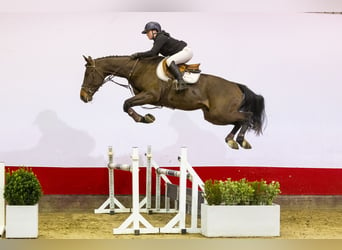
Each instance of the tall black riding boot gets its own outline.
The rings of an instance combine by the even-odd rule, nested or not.
[[[181,91],[187,89],[187,85],[182,76],[181,72],[180,72],[178,67],[173,60],[169,67],[168,67],[170,71],[176,79],[176,89],[177,91]]]

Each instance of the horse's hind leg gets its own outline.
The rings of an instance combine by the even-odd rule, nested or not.
[[[248,112],[240,112],[236,113],[239,115],[238,121],[234,123],[234,126],[232,130],[225,139],[225,140],[229,147],[233,149],[239,149],[238,143],[242,148],[248,149],[252,148],[248,141],[245,140],[245,135],[249,127],[249,123],[252,113]],[[235,134],[239,131],[236,141],[234,140]]]
[[[241,124],[240,123],[236,123],[231,131],[227,136],[225,139],[225,140],[229,147],[231,147],[233,149],[239,149],[238,143],[234,140],[234,138],[236,134],[239,130],[241,128]]]
[[[239,145],[245,149],[251,149],[252,147],[249,142],[245,139],[245,135],[249,127],[249,126],[248,122],[247,122],[242,125],[238,135],[236,139],[236,140],[239,144]]]

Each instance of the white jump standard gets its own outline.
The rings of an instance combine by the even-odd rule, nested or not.
[[[115,169],[119,169],[132,172],[132,214],[117,228],[113,229],[113,234],[133,234],[170,233],[200,233],[200,229],[197,225],[198,215],[198,191],[199,187],[203,192],[204,184],[202,181],[187,161],[187,148],[181,148],[180,165],[180,170],[178,171],[160,168],[152,159],[151,148],[148,146],[146,173],[146,196],[139,204],[139,158],[138,149],[134,147],[131,154],[132,165],[122,164],[113,164],[112,149],[109,149],[109,161],[108,168],[112,170]],[[179,177],[179,205],[177,210],[166,209],[160,209],[160,179],[162,178],[165,183],[171,183],[166,176],[167,175]],[[163,227],[153,227],[140,213],[151,213],[153,212],[161,213],[169,212],[176,213],[174,217]],[[186,227],[186,203],[187,179],[192,181],[191,227]],[[156,208],[151,208],[151,192],[152,168],[155,168],[157,177],[156,182]],[[111,204],[109,210],[113,209],[113,202],[117,201],[114,196],[114,188],[110,187],[110,196],[107,201],[103,204],[103,207]],[[114,179],[110,178],[110,186],[114,183]],[[141,224],[145,227],[140,227]]]
[[[130,208],[126,208],[120,201],[115,198],[114,191],[114,169],[120,169],[126,171],[131,171],[131,167],[128,165],[114,165],[113,160],[113,152],[112,147],[109,147],[108,152],[109,163],[108,164],[109,188],[109,196],[107,200],[97,209],[93,211],[97,214],[108,213],[112,215],[115,213],[125,213],[130,212]],[[116,205],[119,208],[115,208]]]
[[[152,226],[140,213],[139,208],[140,210],[139,199],[139,159],[138,148],[134,147],[131,155],[132,161],[132,205],[133,205],[132,214],[117,228],[113,229],[113,234],[133,234],[138,235],[141,233],[145,234],[152,233],[158,233],[159,229]],[[144,225],[145,229],[140,227],[140,223]],[[128,227],[132,224],[132,227]]]
[[[186,190],[187,170],[185,164],[186,160],[187,162],[186,155],[186,148],[182,148],[181,153],[180,174],[179,179],[180,177],[179,186],[180,184],[179,197],[179,210],[178,212],[164,227],[160,228],[160,232],[163,233],[181,233],[183,234],[187,232],[186,225],[185,226],[186,214]],[[196,207],[196,214],[197,212],[197,205]],[[197,215],[196,217],[196,222],[197,220]],[[197,195],[196,198],[197,200]]]

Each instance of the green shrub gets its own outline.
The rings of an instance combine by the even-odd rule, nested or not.
[[[4,191],[4,197],[9,205],[34,205],[38,202],[42,195],[42,189],[39,181],[37,177],[33,172],[32,169],[24,168],[20,168],[14,171],[6,173],[6,181]]]
[[[280,186],[279,182],[272,181],[269,185],[263,180],[259,181],[249,182],[244,178],[240,180],[236,181],[232,181],[230,177],[226,181],[222,181],[214,180],[216,181],[208,180],[206,181],[204,187],[204,197],[209,205],[271,205],[276,196],[280,193]]]
[[[238,181],[232,181],[229,177],[226,181],[222,182],[221,188],[223,197],[222,199],[224,204],[227,205],[249,205],[254,193],[253,189],[249,184],[246,179],[242,179]]]
[[[204,197],[210,205],[220,205],[222,202],[222,196],[221,185],[220,181],[215,180],[214,182],[211,180],[207,180],[204,185],[205,192]]]
[[[262,180],[260,181],[255,181],[250,183],[254,190],[254,194],[251,205],[270,205],[272,204],[274,199],[280,192],[280,186],[279,182],[272,181],[270,184],[267,184],[266,181]]]

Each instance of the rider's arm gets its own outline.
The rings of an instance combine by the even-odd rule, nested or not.
[[[160,52],[161,49],[164,45],[168,39],[168,37],[164,35],[158,35],[155,40],[153,46],[149,51],[137,53],[137,57],[148,57],[157,56]]]

